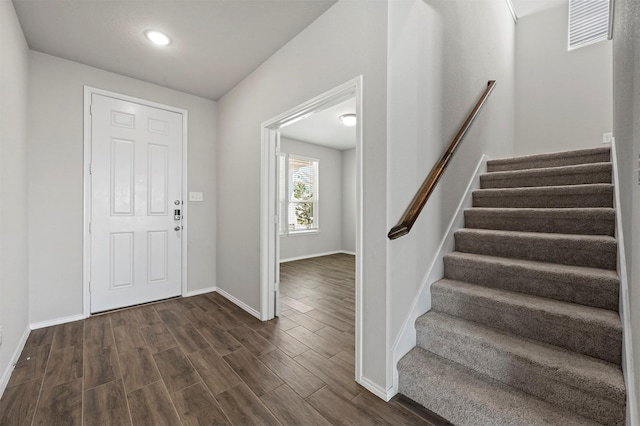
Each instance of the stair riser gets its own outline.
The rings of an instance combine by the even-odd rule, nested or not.
[[[612,270],[616,269],[617,259],[617,248],[615,241],[603,242],[589,242],[577,241],[568,239],[560,241],[553,239],[537,239],[513,237],[507,239],[500,236],[480,235],[457,232],[455,236],[455,249],[461,252],[530,260],[580,266],[585,266]]]
[[[490,299],[480,299],[460,293],[448,292],[442,292],[435,286],[432,286],[432,302],[433,310],[506,331],[522,336],[568,349],[580,353],[620,365],[621,358],[621,348],[622,340],[621,333],[596,324],[587,323],[576,318],[564,317],[553,315],[540,311],[506,304]]]
[[[536,159],[527,161],[519,160],[510,161],[496,160],[490,160],[487,164],[487,168],[489,172],[505,171],[555,167],[583,164],[609,162],[610,160],[610,152],[604,151],[586,155],[568,156],[560,154],[556,156],[550,156],[546,158]]]
[[[614,236],[615,224],[615,218],[612,213],[608,219],[584,219],[577,215],[573,217],[556,217],[543,213],[536,215],[517,215],[510,213],[503,214],[494,212],[487,213],[478,211],[465,211],[465,228],[504,230],[527,232],[560,233],[565,234],[600,235]]]
[[[555,194],[531,196],[527,194],[520,195],[498,194],[488,194],[481,191],[473,191],[473,207],[480,207],[509,208],[594,208],[602,207],[609,208],[613,206],[613,191],[608,191],[607,193],[565,194]]]
[[[607,172],[592,173],[576,174],[569,174],[553,176],[512,177],[508,177],[497,179],[489,175],[480,176],[481,188],[485,189],[494,188],[505,188],[528,187],[572,185],[586,184],[611,183],[611,171]]]
[[[612,282],[608,280],[603,283],[601,279],[584,276],[572,276],[526,268],[478,261],[459,260],[452,257],[444,257],[444,274],[445,278],[477,284],[483,286],[539,296],[562,301],[617,311],[619,300],[618,281]]]

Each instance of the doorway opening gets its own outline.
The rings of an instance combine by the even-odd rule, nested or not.
[[[280,263],[282,254],[285,260],[298,260],[320,254],[319,260],[340,263],[340,259],[331,256],[348,256],[355,267],[353,274],[355,283],[354,305],[355,381],[361,381],[361,304],[362,298],[361,262],[362,190],[362,77],[358,77],[276,117],[262,124],[262,179],[261,222],[261,320],[267,320],[279,316],[282,307],[280,303]],[[322,158],[327,152],[335,150],[334,157],[340,156],[340,175],[343,175],[342,164],[346,150],[353,168],[353,193],[348,197],[353,204],[353,250],[341,249],[328,249],[320,244],[315,247],[306,246],[306,251],[295,251],[305,245],[304,240],[317,242],[330,233],[328,228],[338,215],[326,213],[326,203],[332,203],[330,185],[337,185],[331,179],[323,180],[323,173],[329,178],[338,171],[322,169],[331,161]],[[296,124],[310,118],[314,121],[341,108],[351,108],[338,116],[347,113],[355,114],[357,118],[354,128],[353,145],[337,150],[303,142],[304,137],[295,135]],[[287,298],[285,308],[297,302]],[[338,322],[340,318],[335,318],[337,324],[346,325],[348,321]],[[340,235],[342,228],[342,210],[340,216]],[[340,199],[345,190],[340,186]],[[317,179],[317,186],[313,185],[313,179]],[[283,248],[283,238],[288,241]],[[345,289],[334,288],[339,293]],[[319,304],[326,302],[315,300]]]

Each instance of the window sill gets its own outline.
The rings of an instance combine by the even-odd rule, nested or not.
[[[319,229],[313,229],[309,230],[306,230],[292,231],[286,234],[280,234],[281,237],[294,236],[305,236],[309,235],[318,234],[320,233]]]

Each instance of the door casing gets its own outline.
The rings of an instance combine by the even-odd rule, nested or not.
[[[84,85],[84,110],[83,114],[84,128],[84,138],[83,199],[83,317],[88,318],[90,313],[91,243],[89,229],[91,217],[91,178],[90,174],[91,154],[91,110],[90,112],[92,94],[97,94],[150,107],[174,112],[182,115],[183,136],[182,155],[182,212],[181,261],[181,278],[182,284],[181,293],[184,297],[188,291],[187,257],[188,237],[188,129],[188,111],[183,109],[121,94]]]
[[[358,383],[362,383],[362,303],[363,299],[362,258],[363,251],[362,236],[363,219],[362,214],[363,181],[362,177],[364,144],[362,138],[363,109],[362,104],[362,75],[353,79],[283,113],[261,124],[261,194],[260,251],[260,319],[264,321],[273,318],[275,313],[275,283],[278,279],[279,255],[279,243],[278,224],[275,220],[278,214],[276,197],[277,191],[276,186],[278,142],[276,134],[280,128],[327,108],[351,97],[355,97],[357,121],[356,128],[356,245],[355,302],[355,379]]]

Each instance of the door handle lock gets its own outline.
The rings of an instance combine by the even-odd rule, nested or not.
[[[178,227],[177,225],[174,229],[175,231],[179,231],[183,228],[182,227],[178,225]]]
[[[174,220],[179,221],[181,220],[181,213],[180,209],[175,209],[174,212]]]

